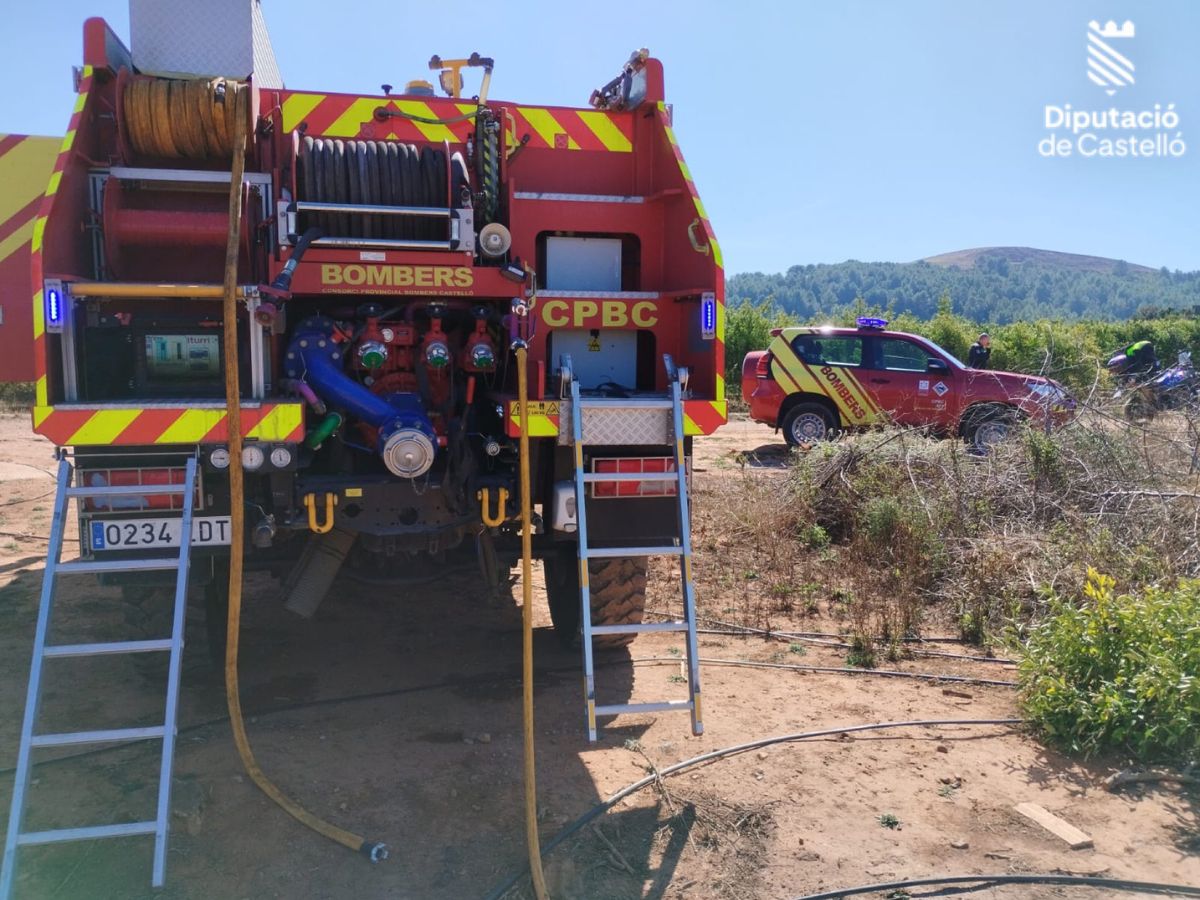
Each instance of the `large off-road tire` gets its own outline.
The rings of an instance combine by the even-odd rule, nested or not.
[[[988,405],[969,410],[964,417],[962,431],[964,439],[973,453],[983,456],[989,455],[996,446],[1009,438],[1017,427],[1019,421],[1017,413],[1012,408],[1001,405]]]
[[[643,621],[647,579],[647,560],[643,558],[613,558],[590,561],[589,566],[591,621],[593,625],[639,624]],[[578,578],[578,561],[573,552],[555,554],[544,559],[547,592],[552,621],[559,640],[567,647],[575,646],[580,634],[580,598]],[[603,635],[594,638],[593,647],[599,651],[627,646],[635,635]]]
[[[805,446],[829,439],[836,435],[838,424],[836,418],[827,407],[819,403],[805,402],[793,406],[785,415],[781,423],[784,438],[789,447]]]

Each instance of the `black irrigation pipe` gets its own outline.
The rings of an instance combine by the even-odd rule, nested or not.
[[[978,888],[1007,884],[1045,884],[1105,888],[1122,891],[1200,897],[1200,887],[1139,881],[1093,876],[1050,874],[1002,874],[919,878],[839,889],[804,895],[796,900],[828,900],[872,893],[899,891],[912,887],[943,885],[960,885],[978,883]]]
[[[627,797],[668,776],[719,759],[724,759],[763,747],[784,743],[792,743],[867,731],[917,727],[954,726],[999,726],[1024,724],[1022,718],[992,719],[915,720],[857,725],[788,734],[759,739],[730,747],[711,751],[665,767],[621,789],[593,807],[561,830],[552,838],[541,845],[543,857],[589,823],[598,818]],[[485,896],[485,900],[499,900],[527,874],[528,867],[524,866],[495,887]]]
[[[703,665],[779,669],[831,674],[862,675],[897,678],[907,678],[937,682],[946,682],[987,686],[1010,687],[1018,687],[1018,682],[936,674],[862,668],[846,668],[738,660],[730,660],[700,657],[699,662]],[[632,662],[680,662],[684,657],[634,657]]]
[[[722,626],[722,629],[698,629],[698,633],[711,634],[722,634],[732,636],[743,636],[760,635],[781,640],[790,640],[845,649],[852,649],[853,645],[841,640],[827,640],[811,636],[807,633],[797,632],[787,632],[751,627],[698,616],[696,620]],[[993,664],[1016,665],[1015,661],[1001,658],[959,654],[928,650],[911,650],[912,654],[930,657],[937,657]],[[670,617],[670,614],[654,611],[654,615]],[[903,639],[909,641],[919,639]]]
[[[905,643],[934,643],[967,644],[972,642],[960,637],[942,636],[909,636],[899,639]],[[805,631],[783,632],[768,630],[769,634],[811,638],[827,638],[840,639],[845,635],[831,632]],[[678,618],[678,613],[659,610],[647,609],[644,613],[669,618]],[[750,627],[731,623],[722,623],[740,629]],[[718,621],[704,617],[698,617],[698,621],[702,620],[716,623]]]

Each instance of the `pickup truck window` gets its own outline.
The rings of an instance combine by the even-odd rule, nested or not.
[[[862,364],[863,341],[861,337],[849,335],[800,334],[793,341],[792,347],[803,362],[812,365],[859,366]]]
[[[916,344],[906,340],[895,338],[880,338],[880,354],[879,358],[882,369],[896,371],[926,372],[930,355],[926,349]]]

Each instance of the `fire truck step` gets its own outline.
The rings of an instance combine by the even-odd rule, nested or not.
[[[652,482],[671,482],[679,480],[674,470],[669,472],[626,472],[584,473],[584,483],[637,481]]]
[[[165,639],[53,645],[45,648],[43,655],[48,658],[78,657],[164,651],[172,650],[172,640]]]
[[[615,715],[633,713],[643,713],[677,711],[691,711],[695,707],[690,700],[671,700],[666,701],[619,704],[597,705],[595,709],[596,715]]]
[[[149,727],[98,730],[82,732],[41,734],[32,736],[31,746],[37,748],[132,741],[164,737],[165,730],[163,726],[152,726]]]
[[[679,546],[644,546],[642,547],[588,548],[586,555],[590,558],[614,558],[660,556],[684,556],[684,549]]]
[[[55,843],[149,834],[155,833],[157,825],[155,821],[145,821],[42,831],[21,834],[18,842],[20,846],[42,845]]]
[[[588,737],[593,743],[598,737],[596,715],[617,715],[630,712],[690,711],[692,734],[702,735],[700,667],[691,559],[692,555],[688,490],[683,391],[678,369],[669,356],[663,355],[669,389],[669,399],[649,398],[583,398],[579,382],[571,377],[570,357],[563,357],[564,381],[569,382],[571,435],[575,448],[574,482],[578,552],[582,570],[590,559],[662,556],[679,557],[683,613],[680,620],[654,623],[592,624],[591,586],[588,578],[580,578],[580,610]],[[683,633],[687,652],[680,658],[685,664],[689,699],[637,704],[596,705],[596,694],[593,640],[598,637],[651,633]],[[664,545],[592,548],[588,543],[587,484],[624,481],[675,483],[677,488],[670,496],[676,507],[676,533],[664,537],[676,543]],[[620,425],[623,410],[630,419],[645,408],[671,410],[670,435],[662,439],[673,447],[673,472],[586,472],[587,444],[584,423],[586,410],[601,410],[612,415],[613,424]]]
[[[117,560],[81,560],[57,564],[56,574],[94,574],[120,572],[169,570],[177,568],[179,561],[176,556],[165,558],[136,558]]]
[[[591,625],[592,635],[627,634],[636,634],[662,632],[682,632],[687,631],[689,627],[688,622],[674,622],[646,623],[617,625]]]
[[[91,486],[79,486],[69,487],[66,491],[67,497],[78,498],[122,497],[143,496],[178,495],[185,491],[185,486],[180,484],[163,484],[165,485]]]
[[[43,574],[27,690],[0,875],[0,900],[10,900],[14,891],[19,849],[24,846],[148,834],[154,835],[152,886],[161,887],[164,883],[170,818],[170,796],[184,641],[186,603],[191,559],[192,532],[198,481],[198,463],[195,457],[187,459],[183,483],[170,485],[73,487],[75,468],[66,456],[59,461],[45,570]],[[155,820],[32,832],[22,832],[33,765],[32,753],[37,749],[93,744],[112,744],[146,740],[162,740],[156,772],[158,784]],[[46,659],[119,655],[148,652],[168,652],[163,724],[141,727],[36,733],[44,667]],[[175,570],[175,588],[170,638],[49,644],[58,578],[61,574],[93,574],[160,570]],[[180,494],[180,546],[169,556],[158,555],[61,562],[71,498],[122,495]],[[68,684],[74,693],[89,687],[93,692],[103,690],[102,684],[91,684],[76,677]],[[55,664],[52,675],[66,680],[73,674],[61,672],[66,665]]]
[[[571,402],[584,410],[599,409],[610,411],[628,409],[660,409],[666,411],[672,410],[673,405],[670,399],[599,398],[581,398]]]

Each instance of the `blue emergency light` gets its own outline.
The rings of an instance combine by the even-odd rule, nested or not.
[[[856,322],[857,328],[878,329],[885,329],[888,324],[888,320],[877,317],[857,317]]]
[[[705,340],[712,340],[716,338],[717,322],[717,310],[715,293],[703,293],[701,298],[700,311],[701,336]]]
[[[47,280],[44,284],[43,296],[44,300],[45,327],[48,332],[61,332],[63,328],[66,312],[64,292],[61,282],[56,280]]]

